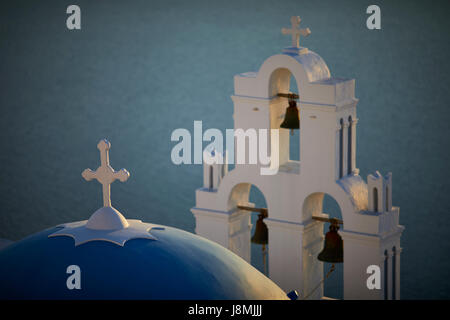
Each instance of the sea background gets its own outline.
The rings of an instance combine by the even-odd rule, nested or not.
[[[450,199],[449,165],[450,161],[449,36],[448,3],[443,1],[375,1],[381,9],[382,30],[368,30],[366,9],[373,1],[274,1],[264,0],[190,1],[111,1],[77,1],[82,13],[82,30],[70,32],[66,27],[66,9],[72,1],[25,1],[1,1],[0,15],[0,238],[18,240],[37,231],[62,223],[87,219],[101,204],[101,186],[97,183],[84,181],[80,173],[86,168],[94,169],[100,164],[96,145],[100,138],[107,138],[112,142],[111,164],[115,169],[126,168],[132,173],[127,183],[115,182],[112,187],[112,204],[127,217],[175,227],[194,232],[195,220],[189,209],[195,204],[195,189],[202,185],[202,165],[174,165],[171,161],[171,132],[178,127],[193,130],[193,120],[203,120],[203,128],[233,129],[233,75],[249,71],[257,71],[264,60],[290,44],[290,37],[281,34],[280,28],[290,26],[290,15],[302,16],[301,27],[310,27],[312,34],[301,43],[320,55],[326,62],[333,76],[356,79],[356,95],[358,99],[357,165],[363,178],[378,169],[382,174],[393,171],[393,204],[400,207],[400,221],[406,228],[401,240],[401,297],[405,299],[450,299]],[[341,267],[325,284],[325,295],[341,298],[342,271]],[[252,255],[255,265],[261,269],[261,249],[254,245]],[[257,205],[264,206],[264,197],[255,189],[250,197]],[[336,205],[327,199],[325,211],[338,216]]]

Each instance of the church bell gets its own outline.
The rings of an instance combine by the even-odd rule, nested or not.
[[[333,223],[330,226],[328,231],[325,236],[324,248],[323,249],[318,256],[318,260],[325,262],[334,263],[343,263],[343,241],[341,237],[338,233],[339,227],[337,224]]]
[[[283,128],[287,129],[291,129],[291,135],[293,135],[293,130],[295,129],[299,129],[300,125],[299,111],[295,99],[297,99],[300,97],[296,94],[291,94],[293,93],[285,94],[279,93],[278,96],[285,97],[289,98],[289,105],[287,109],[286,110],[285,118],[280,127]]]
[[[258,214],[258,219],[256,223],[255,230],[254,234],[251,239],[251,242],[256,244],[260,244],[264,245],[268,243],[268,229],[266,224],[265,224],[263,220],[266,217],[262,214]]]

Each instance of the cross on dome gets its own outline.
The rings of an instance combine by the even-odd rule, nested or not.
[[[291,29],[283,28],[281,29],[283,35],[291,34],[292,38],[292,47],[299,48],[299,45],[300,35],[305,37],[312,33],[311,32],[309,28],[301,29],[299,27],[301,20],[299,16],[292,16],[291,19]]]
[[[130,174],[126,169],[116,171],[109,165],[109,150],[111,145],[105,138],[98,143],[97,147],[100,152],[101,164],[96,171],[89,169],[83,170],[82,177],[88,181],[95,179],[101,183],[103,188],[103,207],[94,212],[88,220],[81,221],[60,225],[61,229],[49,235],[49,238],[61,236],[73,237],[76,246],[93,241],[107,241],[123,247],[128,240],[138,238],[143,239],[158,240],[149,232],[153,229],[164,230],[163,227],[148,223],[144,223],[140,220],[132,219],[127,219],[117,210],[111,206],[110,191],[110,185],[117,179],[124,182],[129,178]]]
[[[110,166],[109,161],[109,150],[111,146],[110,142],[105,139],[101,139],[97,146],[100,152],[101,164],[96,171],[89,169],[85,169],[82,174],[83,178],[88,181],[95,179],[102,185],[103,191],[103,207],[111,207],[110,189],[110,185],[118,178],[121,182],[125,182],[129,178],[130,174],[126,169],[122,169],[118,171],[116,171]]]

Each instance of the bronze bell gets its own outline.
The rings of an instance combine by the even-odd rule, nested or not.
[[[328,231],[325,236],[324,248],[323,249],[318,256],[318,260],[325,262],[334,263],[343,263],[343,241],[341,237],[338,233],[339,227],[337,224],[333,223],[330,226]]]
[[[289,106],[286,110],[285,118],[280,127],[283,128],[287,129],[291,129],[291,135],[293,135],[293,130],[295,129],[299,129],[300,126],[299,111],[296,104],[296,100],[290,99],[289,102]]]
[[[264,245],[268,243],[268,230],[267,226],[264,222],[263,219],[266,217],[262,214],[258,214],[258,219],[256,223],[255,232],[251,239],[251,242],[256,244],[260,244]]]

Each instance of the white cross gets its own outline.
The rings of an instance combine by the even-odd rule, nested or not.
[[[118,171],[116,171],[110,166],[109,161],[109,150],[111,146],[110,142],[105,139],[101,139],[97,146],[100,152],[101,162],[100,168],[99,166],[96,171],[89,169],[85,169],[82,174],[83,178],[88,181],[95,179],[102,184],[103,190],[103,203],[104,207],[111,207],[110,190],[110,185],[118,178],[121,182],[125,182],[129,178],[130,174],[126,169],[122,169]]]
[[[300,48],[299,47],[299,43],[300,35],[307,37],[311,32],[309,28],[304,29],[300,29],[298,28],[301,20],[300,17],[296,16],[292,16],[291,19],[291,23],[292,29],[290,29],[282,28],[282,34],[286,35],[287,34],[291,34],[292,36],[292,47]]]

